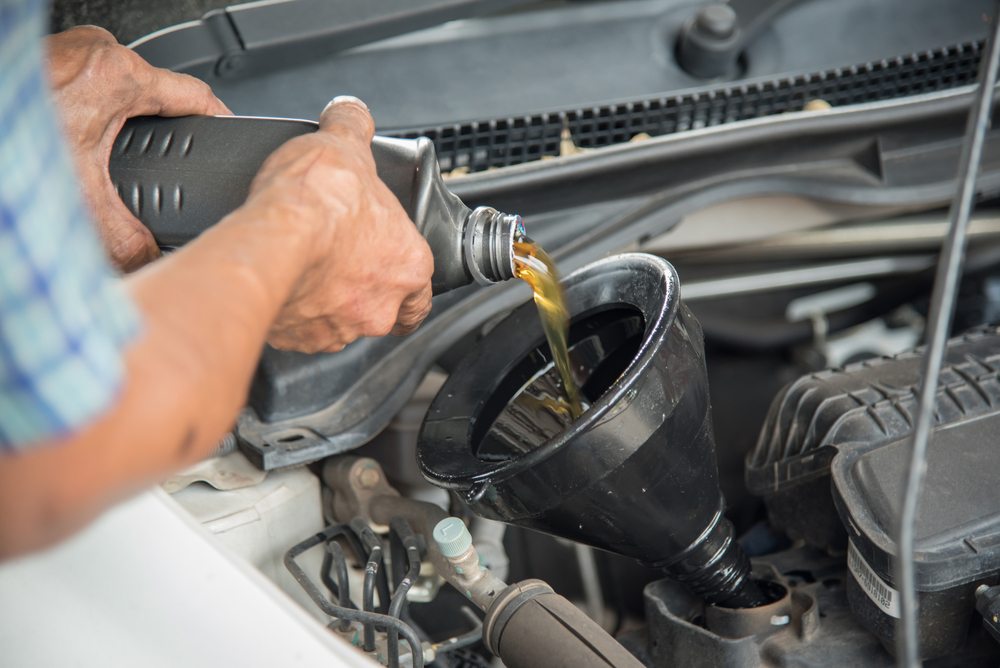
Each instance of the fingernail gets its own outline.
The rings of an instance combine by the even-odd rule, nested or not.
[[[340,104],[353,104],[358,106],[370,113],[370,111],[366,104],[360,99],[351,95],[340,95],[333,98],[327,106],[328,107]]]

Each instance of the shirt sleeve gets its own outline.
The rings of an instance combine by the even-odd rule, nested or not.
[[[70,158],[48,91],[41,40],[46,3],[31,0],[0,0],[0,241],[0,452],[19,450],[71,433],[87,424],[111,406],[124,380],[123,348],[138,332],[139,318],[115,271],[111,268],[81,199]]]

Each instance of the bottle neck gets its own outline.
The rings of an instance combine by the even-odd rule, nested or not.
[[[488,284],[506,280],[514,277],[514,242],[525,235],[521,217],[503,213],[489,207],[478,207],[469,214],[464,227],[464,255],[469,272],[477,283]]]

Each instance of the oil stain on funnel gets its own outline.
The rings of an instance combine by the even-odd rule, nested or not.
[[[734,541],[732,526],[723,516],[724,502],[718,482],[701,328],[680,299],[680,285],[674,268],[663,259],[644,254],[622,254],[593,263],[569,275],[563,283],[571,319],[569,340],[571,363],[589,407],[575,423],[544,407],[553,376],[552,359],[533,303],[523,304],[494,327],[459,363],[430,406],[419,436],[417,456],[422,473],[434,484],[458,492],[478,515],[563,537],[661,567],[712,602],[731,607],[753,606],[759,599],[746,556]]]

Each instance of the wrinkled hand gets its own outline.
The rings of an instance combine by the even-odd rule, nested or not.
[[[116,192],[107,172],[112,143],[128,118],[145,115],[178,116],[197,114],[230,114],[229,110],[213,94],[207,84],[195,78],[151,66],[133,51],[119,44],[111,34],[101,28],[85,26],[47,37],[48,65],[54,97],[75,162],[84,195],[98,224],[104,243],[116,265],[126,271],[136,269],[159,255],[151,233],[128,210]]]
[[[236,215],[274,216],[290,225],[305,225],[309,230],[312,252],[311,262],[270,330],[269,341],[275,347],[306,352],[336,352],[358,337],[410,333],[430,313],[433,260],[429,247],[397,200],[377,176],[371,146],[375,125],[364,104],[354,98],[337,98],[322,112],[319,131],[290,140],[267,159],[252,184],[249,198]]]

